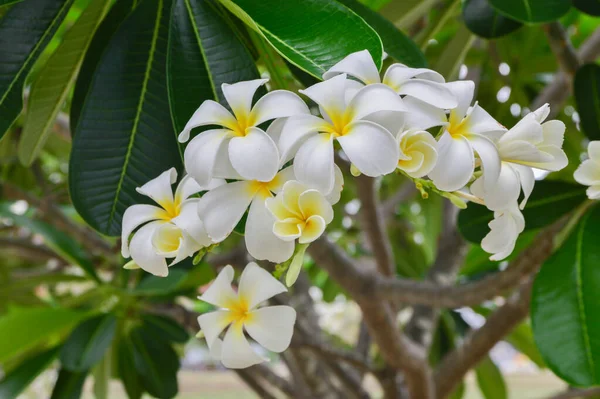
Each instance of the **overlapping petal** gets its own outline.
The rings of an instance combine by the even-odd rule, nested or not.
[[[381,82],[378,69],[368,50],[363,50],[349,55],[331,67],[328,71],[323,74],[323,79],[329,79],[340,74],[346,74],[356,78],[366,84],[379,83]]]
[[[232,138],[229,143],[229,157],[234,168],[244,179],[251,180],[268,181],[272,180],[278,171],[279,163],[279,154],[277,146],[271,138],[261,129],[252,127],[247,130],[246,136]]]
[[[294,162],[294,174],[299,181],[307,185],[315,187],[323,193],[328,193],[332,191],[335,179],[334,170],[334,160],[333,135],[326,133],[320,133],[308,139],[300,148],[296,154]]]
[[[287,291],[285,286],[264,269],[260,267],[254,262],[250,262],[243,271],[239,281],[239,285],[238,294],[247,301],[249,309],[254,309],[263,302],[273,297],[274,296]]]
[[[462,136],[454,139],[449,133],[445,132],[438,143],[438,160],[436,165],[429,175],[438,189],[445,191],[455,191],[460,189],[468,183],[473,173],[474,167],[474,156],[472,147],[468,140]]]
[[[136,188],[136,191],[144,195],[149,197],[162,207],[166,209],[170,207],[174,200],[173,192],[171,185],[174,184],[177,179],[177,173],[174,167],[162,173],[156,178],[149,181],[140,187]]]
[[[154,221],[142,226],[133,236],[130,245],[130,255],[133,261],[142,269],[152,274],[163,277],[168,275],[168,267],[165,257],[156,253],[152,243],[152,238],[156,229],[161,226],[164,222]]]
[[[183,143],[189,140],[191,130],[197,127],[211,125],[216,125],[225,127],[231,130],[235,130],[237,126],[237,122],[234,116],[224,107],[220,104],[212,100],[205,100],[195,112],[185,126],[183,130],[178,136],[178,140]]]
[[[238,121],[244,122],[248,121],[252,107],[252,101],[257,90],[269,80],[267,79],[254,79],[256,80],[243,81],[232,84],[223,83],[221,87],[224,97],[225,95],[226,100]]]
[[[294,254],[294,243],[282,240],[273,233],[273,226],[276,220],[266,207],[265,203],[265,199],[258,197],[251,202],[245,229],[245,240],[248,253],[256,259],[261,260],[267,260],[278,263],[286,261]]]
[[[260,98],[256,103],[252,109],[250,119],[255,127],[263,122],[278,118],[294,116],[294,115],[309,114],[310,112],[308,107],[300,97],[294,93],[284,90],[275,90]]]
[[[201,185],[208,185],[215,174],[214,170],[222,148],[227,149],[229,141],[233,136],[230,130],[222,129],[214,129],[203,132],[190,141],[184,152],[184,160],[186,171]],[[219,176],[227,178],[228,176]]]

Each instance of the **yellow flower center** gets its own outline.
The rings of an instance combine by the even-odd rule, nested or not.
[[[174,200],[167,199],[159,201],[157,201],[163,209],[158,212],[157,219],[166,221],[170,221],[178,216],[181,210],[181,203],[183,202],[180,196],[176,194]]]
[[[446,129],[453,138],[458,138],[462,136],[467,137],[470,135],[469,130],[469,116],[462,119],[459,119],[456,115],[454,111],[450,111],[449,125]]]
[[[258,180],[251,181],[250,188],[252,195],[257,195],[261,198],[265,199],[273,196],[272,192],[274,191],[279,184],[279,176],[276,174],[275,178],[268,182],[256,181]]]
[[[174,226],[169,224],[164,224],[158,231],[158,236],[154,243],[156,249],[162,253],[168,253],[175,252],[179,249],[181,241],[183,240],[183,235],[182,231],[178,228]]]
[[[349,109],[346,109],[345,112],[337,112],[339,111],[331,112],[327,112],[332,122],[325,125],[327,126],[324,128],[324,132],[332,134],[336,137],[343,136],[348,133],[348,126],[353,120],[353,116]]]
[[[241,137],[245,137],[247,133],[247,129],[256,125],[255,120],[256,119],[251,113],[249,114],[242,113],[236,117],[237,124],[229,127],[233,132],[237,136]]]
[[[237,300],[232,300],[230,304],[227,307],[230,312],[229,318],[231,323],[238,323],[242,324],[247,322],[251,320],[252,316],[250,312],[249,305],[248,301],[242,297],[238,297]]]

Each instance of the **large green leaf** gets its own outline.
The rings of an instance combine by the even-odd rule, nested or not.
[[[78,212],[93,227],[106,235],[116,235],[120,234],[122,217],[126,207],[145,200],[135,189],[173,166],[181,169],[181,156],[170,116],[166,80],[166,61],[168,26],[171,4],[169,0],[143,0],[119,27],[111,39],[100,60],[88,91],[77,123],[70,163],[70,189],[73,202]]]
[[[558,19],[567,13],[571,5],[571,0],[489,0],[492,6],[500,12],[518,21],[529,23],[535,23],[550,22]]]
[[[475,370],[478,386],[482,394],[485,399],[506,399],[508,396],[505,382],[501,372],[488,355],[476,366]]]
[[[0,382],[0,398],[10,399],[17,398],[22,391],[46,368],[50,365],[58,353],[59,349],[55,347],[41,353],[37,354],[31,358],[27,359],[14,369],[7,374]]]
[[[19,115],[23,106],[22,93],[25,80],[35,61],[50,40],[66,14],[73,0],[28,0],[12,6],[0,21],[0,53],[2,57],[0,64],[0,136],[1,138]]]
[[[91,41],[95,31],[103,16],[110,6],[111,0],[92,0],[75,23],[64,36],[61,44],[41,69],[31,88],[26,116],[19,144],[18,153],[19,159],[24,165],[28,166],[36,159],[50,134],[53,123],[68,95],[73,84],[87,48]]]
[[[251,28],[262,34],[281,55],[300,68],[320,79],[325,71],[350,53],[366,49],[370,52],[378,67],[381,67],[382,53],[382,43],[378,35],[365,21],[350,10],[335,1],[309,0],[282,1],[277,0],[220,0],[229,10],[242,20]]]
[[[600,66],[593,64],[586,64],[577,70],[574,80],[574,95],[581,121],[582,130],[590,140],[600,140]]]
[[[37,345],[48,341],[58,334],[62,334],[68,330],[81,320],[86,317],[86,313],[59,308],[35,307],[37,308],[13,308],[6,314],[0,317],[0,362],[3,362],[36,346]]]
[[[561,378],[573,385],[580,386],[600,385],[600,297],[597,292],[600,285],[600,245],[600,206],[595,206],[584,215],[563,244],[543,265],[534,282],[531,307],[533,332],[538,347],[547,365]]]
[[[240,81],[260,78],[251,55],[216,7],[215,0],[174,0],[169,38],[167,65],[167,74],[171,112],[175,129],[180,132],[194,112],[204,100],[224,101],[220,86],[224,83],[234,83]]]
[[[73,372],[63,368],[59,370],[58,378],[54,386],[50,399],[80,399],[85,381],[87,376],[87,371],[79,372]]]
[[[0,0],[0,7],[16,3],[21,1],[23,0]]]
[[[573,6],[579,10],[590,15],[596,16],[600,16],[600,1],[596,0],[573,0]]]
[[[336,0],[349,8],[365,20],[379,35],[383,44],[385,52],[395,59],[411,67],[424,67],[428,64],[424,55],[415,43],[388,20],[378,13],[370,9],[356,0]]]
[[[477,35],[488,39],[501,37],[510,33],[520,28],[522,24],[518,22],[500,14],[489,4],[489,0],[467,0],[463,4],[462,11],[463,18],[466,25],[471,31]]]
[[[83,322],[74,330],[66,341],[61,352],[61,362],[64,368],[71,371],[83,371],[88,370],[102,359],[106,351],[111,344],[116,330],[117,321],[115,316],[109,314],[97,316]]]
[[[587,199],[584,187],[580,185],[557,181],[544,180],[536,183],[536,187],[531,195],[523,212],[525,219],[525,230],[537,229],[550,224],[557,220],[562,216],[573,210]],[[483,206],[474,204],[469,204],[468,208],[459,213],[458,227],[462,235],[468,240],[478,244],[489,231],[488,223],[493,219],[493,213]]]
[[[128,336],[123,336],[119,341],[115,354],[116,358],[117,372],[129,399],[140,399],[144,391],[142,384],[141,378],[136,371],[134,361],[133,343]]]
[[[164,316],[146,314],[142,316],[143,323],[143,328],[153,330],[155,334],[162,337],[166,341],[178,343],[186,343],[189,339],[189,335],[183,327],[171,318]]]

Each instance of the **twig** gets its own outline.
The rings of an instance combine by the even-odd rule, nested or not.
[[[567,33],[561,23],[557,21],[554,21],[544,26],[543,28],[548,40],[550,46],[563,72],[569,75],[573,76],[581,64],[579,56],[573,47]]]
[[[340,349],[322,342],[312,339],[306,334],[302,334],[302,336],[295,335],[292,343],[292,347],[309,349],[319,354],[334,358],[341,361],[349,364],[364,372],[376,372],[375,367],[367,361],[359,354],[357,352]]]
[[[272,371],[269,367],[264,364],[256,364],[249,369],[259,375],[262,379],[266,381],[290,397],[294,397],[294,390],[289,381],[278,375]]]
[[[577,399],[592,398],[596,398],[600,397],[600,387],[596,387],[592,388],[582,389],[573,388],[561,393],[559,393],[548,398],[549,399]]]
[[[256,375],[256,374],[251,371],[248,367],[247,369],[236,369],[235,371],[246,384],[253,390],[262,398],[267,399],[278,399],[268,391],[259,380]]]

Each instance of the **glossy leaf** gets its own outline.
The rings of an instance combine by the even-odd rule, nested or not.
[[[335,1],[309,0],[282,1],[276,0],[220,0],[229,10],[253,29],[262,34],[281,55],[300,68],[318,78],[327,70],[350,53],[366,49],[370,52],[377,65],[381,67],[382,51],[381,40],[375,31],[361,18],[346,7]]]
[[[67,331],[82,319],[86,317],[85,313],[60,308],[38,307],[32,308],[13,308],[7,313],[0,317],[0,362],[4,362],[16,355],[23,353],[41,343],[47,342],[58,335]]]
[[[150,395],[160,398],[173,398],[178,392],[177,374],[180,365],[178,355],[169,344],[158,336],[149,333],[142,328],[137,328],[131,332],[131,338],[133,345],[133,353],[135,369],[140,376],[144,387]]]
[[[159,315],[151,315],[147,314],[142,316],[143,324],[143,329],[152,329],[154,333],[160,336],[166,341],[178,343],[186,343],[189,339],[189,335],[183,327],[171,318]]]
[[[498,11],[518,21],[529,23],[535,23],[550,22],[558,19],[567,13],[571,5],[571,0],[489,0],[490,4]]]
[[[544,180],[537,182],[534,190],[528,201],[523,213],[526,222],[525,231],[543,227],[552,223],[575,208],[587,199],[585,192],[585,187],[575,184],[557,181]],[[462,235],[469,241],[479,244],[489,231],[488,223],[493,219],[493,213],[483,206],[474,204],[469,204],[468,208],[459,212],[458,227]]]
[[[600,206],[594,206],[584,215],[563,244],[543,265],[534,282],[531,306],[533,331],[536,343],[549,368],[562,379],[573,385],[580,386],[600,385],[600,343],[600,297],[597,290],[600,285],[600,270],[598,266],[600,259]]]
[[[145,276],[134,290],[135,294],[148,296],[157,295],[155,296],[167,295],[177,290],[186,278],[187,274],[185,270],[182,270],[175,267],[170,270],[169,275],[165,277],[161,277],[150,275]]]
[[[75,80],[84,55],[98,25],[111,4],[110,0],[92,0],[77,20],[64,36],[62,42],[42,68],[31,87],[26,116],[18,150],[18,156],[21,163],[28,166],[37,158],[46,141],[58,114],[66,99]]]
[[[50,399],[80,399],[85,381],[87,376],[87,371],[79,372],[73,372],[61,367],[59,371],[58,377],[53,390]]]
[[[391,22],[378,13],[370,9],[356,0],[336,0],[349,8],[365,20],[379,35],[383,44],[384,50],[386,53],[398,61],[411,67],[425,67],[427,63],[425,56],[414,42],[401,31]]]
[[[573,0],[573,6],[579,10],[590,15],[595,16],[600,16],[600,1],[596,0]]]
[[[134,359],[133,344],[129,337],[125,336],[120,339],[119,342],[118,349],[115,354],[117,367],[117,372],[129,399],[140,399],[144,391],[140,377],[137,373],[135,368]]]
[[[58,354],[59,348],[52,348],[27,359],[21,363],[15,368],[3,377],[3,378],[0,382],[0,398],[10,399],[13,398],[17,398],[22,391],[45,369],[49,366],[56,356]]]
[[[174,126],[177,132],[182,131],[188,120],[204,100],[225,101],[221,89],[221,84],[261,78],[248,51],[216,7],[215,0],[174,0],[169,37],[167,64],[167,75],[169,91],[169,99]]]
[[[590,140],[600,140],[600,66],[593,64],[586,64],[577,70],[574,80],[573,90],[578,112],[581,119],[582,130]]]
[[[114,315],[101,315],[85,321],[76,328],[66,341],[61,352],[61,362],[64,368],[71,371],[83,371],[87,370],[100,361],[111,344],[116,330],[117,321]]]
[[[92,227],[107,235],[120,235],[122,215],[128,206],[146,200],[135,189],[173,166],[181,170],[181,155],[170,118],[166,81],[166,61],[168,21],[171,4],[169,0],[143,0],[119,27],[117,31],[111,38],[98,64],[77,123],[69,169],[71,198],[78,212]]]
[[[0,7],[1,7],[12,4],[22,1],[24,0],[0,0]]]
[[[508,398],[506,385],[502,374],[498,368],[488,355],[476,366],[475,370],[478,386],[482,394],[484,399],[504,399]]]
[[[12,6],[0,21],[0,53],[2,57],[0,64],[0,136],[1,138],[19,115],[23,106],[22,93],[25,80],[35,61],[48,43],[65,16],[73,0],[27,0]]]
[[[472,32],[481,37],[489,39],[501,37],[510,33],[520,28],[522,24],[499,13],[490,5],[489,0],[466,0],[462,6],[462,14],[465,24]]]

